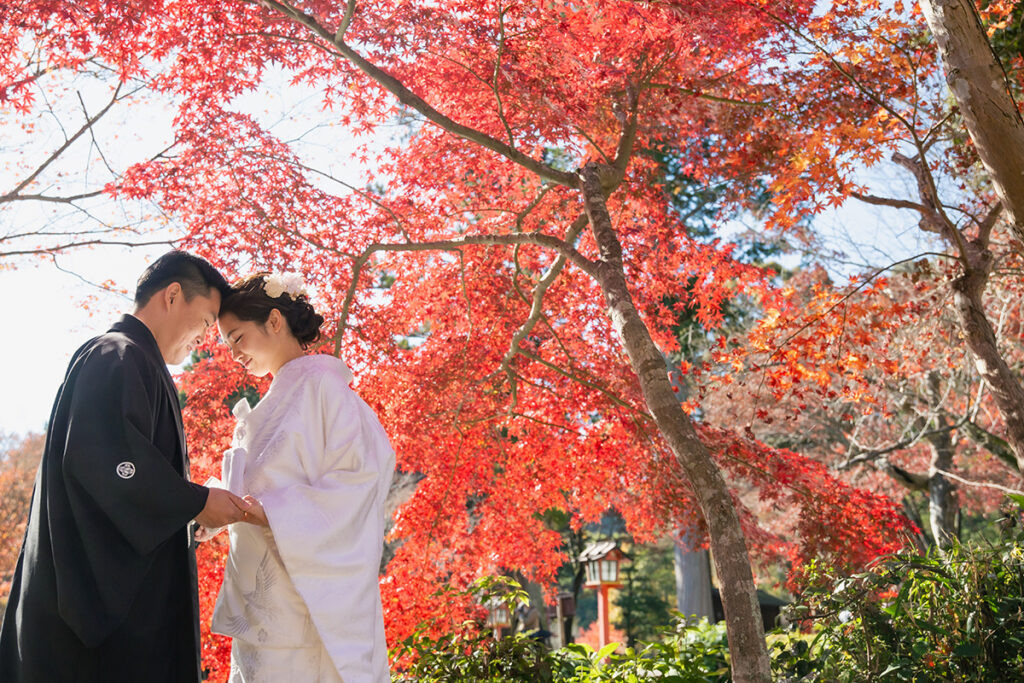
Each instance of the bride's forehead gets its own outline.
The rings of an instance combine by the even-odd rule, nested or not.
[[[220,316],[217,321],[217,325],[220,331],[222,336],[230,335],[233,330],[238,327],[239,323],[238,318],[229,313]]]

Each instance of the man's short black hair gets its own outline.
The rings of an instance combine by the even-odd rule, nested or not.
[[[186,301],[190,301],[196,296],[208,296],[212,288],[218,289],[223,299],[232,290],[224,277],[209,263],[201,258],[180,250],[175,250],[162,255],[147,268],[138,280],[134,300],[138,308],[145,306],[153,295],[175,282],[180,284]]]

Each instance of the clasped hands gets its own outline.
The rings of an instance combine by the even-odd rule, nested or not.
[[[206,504],[201,512],[195,519],[199,526],[195,531],[195,540],[202,542],[210,539],[225,526],[238,522],[245,522],[261,526],[269,526],[269,522],[262,505],[258,500],[251,496],[240,497],[224,489],[216,488],[210,488]]]

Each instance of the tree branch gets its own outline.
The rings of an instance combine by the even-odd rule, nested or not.
[[[1024,491],[1019,490],[1003,486],[995,483],[971,481],[947,471],[936,469],[936,472],[944,476],[966,485],[974,487],[992,488],[1007,493],[1017,495],[1024,495]]]
[[[31,255],[51,255],[57,252],[62,252],[70,249],[102,245],[109,246],[142,247],[146,246],[163,245],[174,246],[174,240],[161,240],[141,242],[134,242],[98,239],[81,242],[72,242],[50,247],[44,247],[0,252],[0,258]]]
[[[356,7],[356,0],[348,0],[343,18],[333,38],[333,42],[342,42],[345,34],[353,18]]]
[[[452,134],[475,143],[504,157],[541,177],[568,187],[577,187],[577,180],[574,174],[555,169],[486,134],[457,122],[435,109],[396,78],[365,58],[342,40],[336,39],[335,34],[320,25],[315,18],[288,4],[274,0],[245,0],[249,2],[257,2],[284,15],[329,43],[337,50],[338,56],[345,58],[366,75],[393,95],[404,105],[418,112],[431,122]]]
[[[88,118],[83,125],[45,160],[28,176],[21,181],[15,188],[4,195],[0,196],[0,202],[11,201],[16,198],[23,189],[29,185],[79,138],[83,135],[121,99],[119,95],[122,85],[119,84],[109,102],[95,115]]]
[[[921,204],[907,200],[883,197],[867,194],[867,195],[854,192],[850,192],[848,195],[858,200],[869,204],[901,209],[911,209],[924,214],[928,213],[928,208]]]
[[[375,253],[384,252],[458,251],[467,246],[485,246],[531,244],[552,249],[566,256],[569,261],[592,276],[596,273],[596,265],[581,254],[569,243],[553,236],[536,233],[516,233],[505,235],[471,235],[456,239],[398,244],[376,243],[368,245],[354,260],[352,280],[343,303],[337,327],[337,340],[340,341],[347,325],[347,319],[358,288],[358,281],[365,264]]]
[[[516,390],[514,377],[510,365],[515,356],[520,352],[520,344],[534,328],[543,315],[543,298],[545,294],[561,272],[567,261],[566,254],[560,253],[554,262],[540,280],[534,289],[532,296],[531,309],[527,318],[519,327],[512,336],[507,350],[500,363],[499,370],[505,373],[512,387],[512,398],[509,409],[514,409],[516,402]],[[565,242],[571,245],[587,225],[587,214],[581,214],[572,224],[565,238]]]
[[[1007,441],[985,429],[972,420],[965,420],[963,423],[964,431],[971,440],[995,456],[1001,461],[1012,469],[1019,472],[1017,460]]]

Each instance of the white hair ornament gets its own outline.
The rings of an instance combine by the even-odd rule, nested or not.
[[[275,273],[264,276],[264,290],[269,297],[274,298],[287,294],[291,300],[295,300],[300,296],[308,296],[304,281],[300,273],[293,272],[288,272],[284,273]]]

